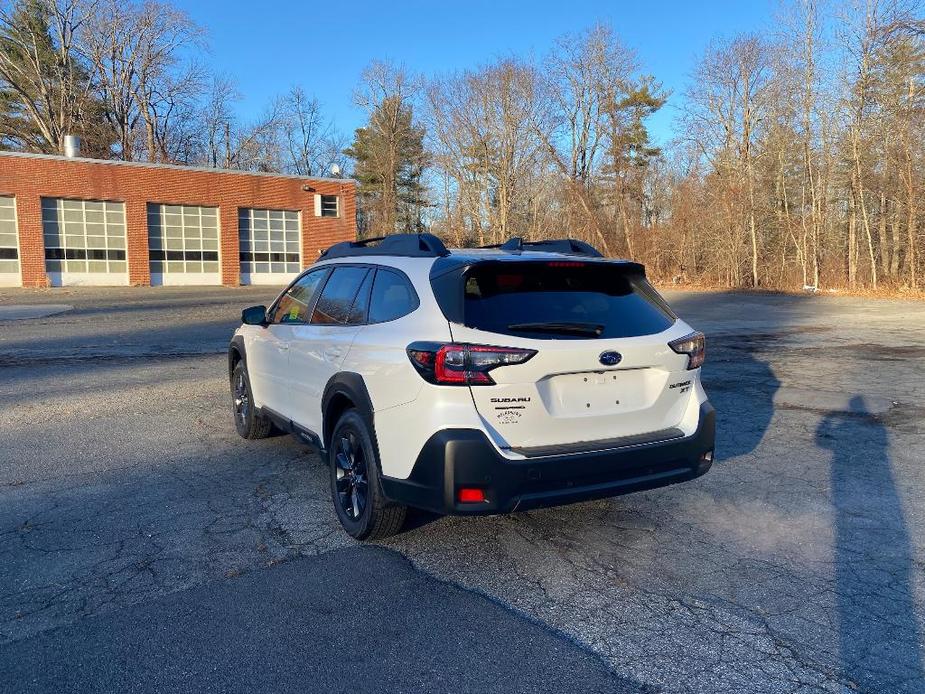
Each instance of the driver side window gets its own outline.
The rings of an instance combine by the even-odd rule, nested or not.
[[[275,324],[304,324],[309,322],[309,311],[313,305],[315,297],[329,271],[329,268],[322,268],[307,274],[292,286],[279,300],[274,310],[271,322]]]

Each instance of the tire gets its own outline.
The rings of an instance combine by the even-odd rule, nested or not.
[[[270,435],[273,428],[272,423],[267,419],[257,414],[254,407],[252,393],[248,375],[243,361],[238,361],[233,370],[230,383],[231,391],[232,408],[236,431],[242,438],[251,440],[265,438]]]
[[[349,409],[341,417],[333,430],[328,451],[332,500],[339,520],[347,533],[358,540],[365,541],[380,540],[395,534],[403,527],[407,507],[387,501],[382,491],[379,474],[379,462],[369,429],[363,419],[355,409]]]

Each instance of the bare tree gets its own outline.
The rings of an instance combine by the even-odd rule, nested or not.
[[[235,84],[228,76],[216,75],[212,77],[204,108],[201,115],[201,128],[203,133],[206,164],[214,168],[230,168],[232,159],[231,146],[231,128],[235,118],[233,104],[241,98]]]
[[[530,188],[535,176],[543,173],[544,153],[535,125],[538,118],[540,94],[536,70],[531,65],[511,59],[504,59],[475,71],[469,71],[435,80],[428,90],[429,111],[436,159],[453,181],[457,201],[478,243],[498,243],[515,232],[523,234],[529,223],[531,200]]]
[[[856,271],[854,231],[856,227],[856,211],[860,209],[860,218],[867,242],[871,280],[873,287],[877,287],[877,272],[862,162],[863,139],[871,126],[870,115],[873,61],[880,28],[880,0],[862,0],[862,5],[857,10],[858,22],[853,25],[846,21],[844,27],[847,44],[854,59],[855,78],[849,82],[850,90],[845,96],[846,105],[850,114],[849,135],[852,168],[851,181],[852,198],[851,203],[852,217],[849,224],[850,235],[848,248],[849,284],[853,287],[856,281]]]
[[[139,30],[141,22],[139,8],[114,0],[103,0],[96,5],[96,10],[85,25],[82,36],[86,52],[94,71],[98,89],[106,106],[105,115],[117,134],[120,155],[123,160],[132,161],[135,157],[134,148],[140,115],[137,99],[138,81],[137,62],[144,37]]]
[[[817,104],[816,86],[817,82],[816,68],[819,25],[819,12],[817,0],[797,0],[795,8],[802,23],[795,35],[799,37],[800,48],[797,61],[801,75],[800,102],[800,128],[802,163],[803,167],[800,192],[802,243],[802,269],[804,288],[809,284],[807,269],[807,256],[812,258],[812,287],[818,288],[820,279],[819,256],[819,240],[822,223],[822,190],[820,173],[815,165],[814,140]],[[807,204],[809,208],[808,222],[806,211]]]
[[[317,175],[326,175],[336,163],[343,171],[346,164],[342,151],[347,145],[345,138],[336,129],[333,123],[324,116],[320,102],[316,98],[308,96],[301,87],[295,86],[282,98],[281,135],[285,151],[285,169],[291,173],[308,176]]]
[[[609,234],[593,194],[593,178],[597,171],[607,135],[607,99],[628,84],[636,67],[635,55],[619,43],[611,29],[603,24],[578,35],[565,35],[557,41],[555,48],[545,61],[545,110],[536,125],[536,130],[556,168],[566,181],[571,196],[580,207],[605,253],[610,254]],[[605,83],[610,79],[616,80],[609,86]]]
[[[283,155],[278,136],[279,126],[282,116],[282,107],[280,99],[275,99],[259,117],[236,128],[226,129],[226,135],[230,134],[228,151],[230,154],[227,167],[248,170],[270,172],[283,172]]]
[[[712,44],[694,75],[694,84],[689,90],[685,118],[689,133],[727,186],[728,197],[725,202],[732,229],[742,229],[748,239],[750,250],[750,277],[752,287],[759,284],[759,246],[755,186],[755,159],[760,156],[758,147],[763,116],[770,99],[771,63],[769,45],[758,35],[742,35],[731,40]],[[734,268],[730,275],[737,278],[739,269]]]
[[[197,120],[203,141],[201,157],[206,165],[216,168],[268,171],[283,171],[282,147],[279,141],[279,131],[283,116],[284,108],[282,99],[275,99],[260,117],[249,123],[240,123],[233,106],[242,97],[231,77],[217,75],[212,78],[205,105]]]
[[[200,45],[204,31],[191,20],[187,14],[170,5],[149,0],[140,9],[129,17],[136,43],[131,55],[134,75],[134,94],[144,131],[142,140],[149,161],[170,161],[173,144],[171,140],[176,125],[189,119],[193,113],[195,104],[204,87],[204,70],[194,61],[186,59],[185,51]]]

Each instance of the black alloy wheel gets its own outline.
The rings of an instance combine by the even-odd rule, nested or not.
[[[239,430],[246,428],[248,417],[250,413],[250,397],[245,379],[244,369],[236,369],[234,374],[233,391],[233,405],[236,423]]]
[[[271,434],[273,427],[271,421],[259,414],[255,407],[251,387],[246,368],[241,359],[235,365],[230,379],[232,406],[236,431],[243,438],[252,440],[265,438]]]
[[[406,507],[386,498],[381,485],[379,463],[373,430],[368,419],[363,417],[356,409],[350,408],[341,415],[331,434],[327,448],[330,485],[335,510],[342,527],[354,538],[362,541],[383,539],[400,531],[406,515]]]
[[[336,485],[338,500],[343,511],[350,519],[357,520],[362,516],[367,504],[369,495],[369,484],[367,463],[363,449],[353,432],[349,430],[340,435],[336,443],[335,462]]]

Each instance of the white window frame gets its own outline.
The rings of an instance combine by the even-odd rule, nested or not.
[[[123,286],[129,283],[127,224],[125,203],[120,201],[58,197],[41,197],[41,216],[43,228],[43,247],[47,253],[48,248],[62,249],[66,256],[67,250],[90,250],[105,251],[108,256],[110,251],[123,253],[123,259],[108,258],[104,260],[82,259],[45,259],[46,274],[52,286],[94,285],[99,286]],[[68,269],[67,264],[70,260],[88,262],[102,262],[106,264],[106,271],[75,270]],[[89,247],[88,240],[88,224],[101,225],[104,247],[95,246]],[[68,246],[67,238],[74,224],[79,225],[83,241],[82,248]],[[88,208],[89,202],[102,204],[102,221],[88,221]],[[53,223],[56,228],[56,233],[61,243],[55,247],[47,244],[48,229]],[[48,262],[62,262],[60,270],[49,270]],[[65,213],[79,213],[80,220],[66,220]],[[46,220],[45,211],[55,210],[56,220]],[[110,222],[110,214],[119,215],[119,222]],[[113,238],[121,238],[121,246],[112,243]],[[113,268],[114,264],[124,264],[124,269]],[[121,234],[112,231],[121,226]],[[75,202],[78,209],[74,209]]]
[[[22,262],[20,248],[18,217],[17,200],[15,195],[0,195],[0,200],[9,200],[11,203],[10,209],[13,211],[12,230],[16,245],[14,246],[3,245],[2,248],[14,248],[17,256],[15,260],[17,269],[15,272],[0,272],[0,287],[13,287],[22,285]]]
[[[266,272],[250,272],[245,270],[244,262],[241,263],[240,278],[241,283],[246,285],[279,284],[286,284],[301,271],[304,257],[302,225],[302,214],[300,210],[268,208],[239,207],[238,212],[238,225],[239,253],[244,251],[241,243],[242,237],[241,219],[246,214],[248,218],[248,252],[256,252],[254,246],[256,242],[254,238],[254,212],[267,213],[267,243],[272,244],[270,222],[270,214],[274,212],[283,213],[283,231],[284,235],[290,231],[286,226],[286,215],[295,214],[296,231],[298,239],[298,269],[294,272],[286,271],[282,273]],[[288,253],[287,242],[284,237],[284,253]],[[268,244],[268,252],[274,252]]]
[[[314,203],[316,217],[324,217],[322,202],[322,197],[334,197],[336,206],[336,214],[332,216],[327,215],[328,218],[341,218],[341,196],[336,194],[315,194]]]
[[[165,252],[164,259],[159,260],[149,257],[149,269],[154,261],[161,263],[161,272],[151,271],[151,284],[161,286],[202,285],[220,285],[222,281],[222,260],[221,247],[222,241],[220,208],[216,206],[162,202],[149,202],[145,205],[150,257],[152,230],[151,222],[152,211],[156,212],[160,248],[153,250]],[[178,260],[167,260],[166,255],[167,251],[179,251],[184,254],[188,252],[202,252],[206,250],[202,248],[203,234],[203,210],[214,210],[216,229],[216,261],[189,260],[185,258]],[[168,242],[166,218],[168,214],[179,214],[179,225],[180,233],[180,249],[167,249]],[[187,215],[193,211],[199,224],[188,227],[198,229],[198,248],[187,248],[187,242],[193,240],[187,237]],[[191,262],[216,262],[218,268],[216,272],[194,271],[186,271],[187,264]],[[168,263],[184,263],[184,271],[169,270]],[[168,208],[177,208],[177,211],[168,211]]]

